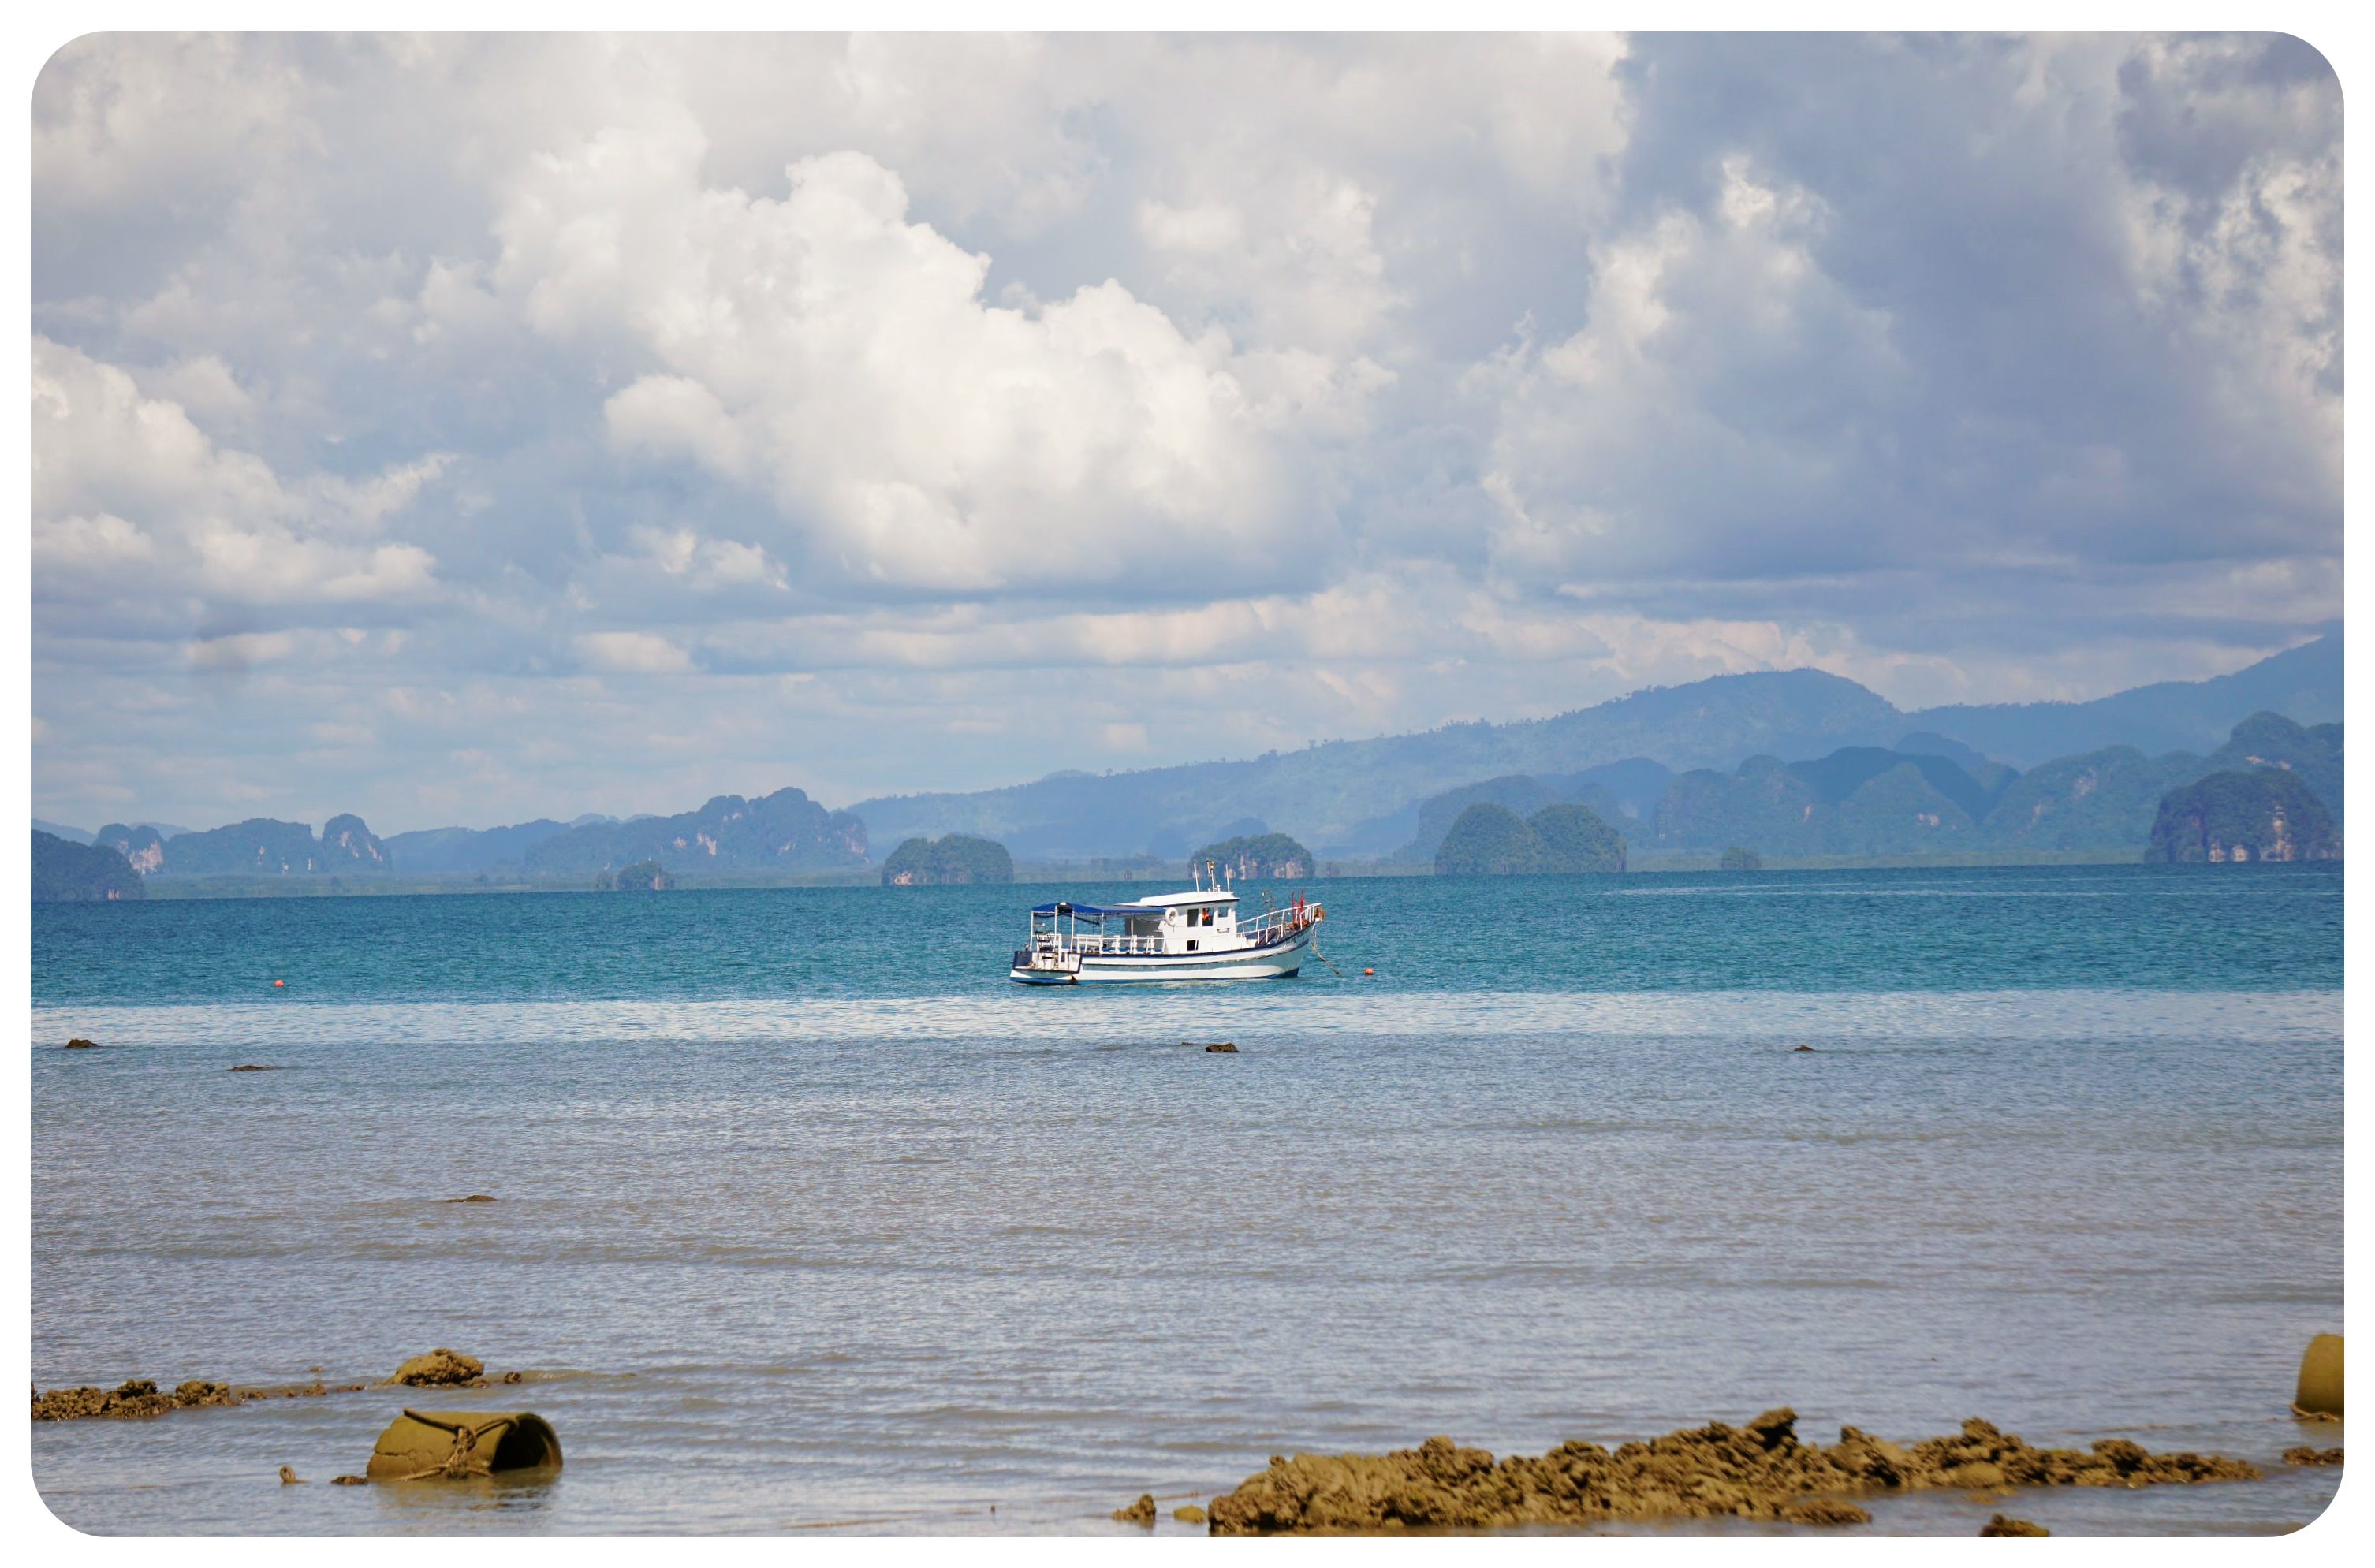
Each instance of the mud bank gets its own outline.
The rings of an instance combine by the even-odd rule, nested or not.
[[[1819,1525],[1861,1524],[1868,1515],[1842,1496],[1953,1488],[1989,1491],[2016,1486],[2134,1487],[2260,1478],[2252,1464],[2214,1456],[2150,1453],[2127,1439],[2098,1440],[2087,1450],[2035,1447],[1979,1419],[1966,1421],[1959,1433],[1901,1446],[1847,1426],[1831,1447],[1800,1442],[1794,1432],[1795,1412],[1785,1408],[1765,1413],[1739,1429],[1719,1422],[1609,1449],[1572,1441],[1542,1456],[1504,1458],[1436,1436],[1418,1448],[1382,1455],[1282,1456],[1210,1505],[1211,1534],[1365,1533],[1404,1529],[1468,1530],[1660,1518],[1728,1516]]]

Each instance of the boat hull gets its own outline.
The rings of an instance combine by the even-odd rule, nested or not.
[[[1077,972],[1013,967],[1010,978],[1021,983],[1038,984],[1162,983],[1287,978],[1298,974],[1310,942],[1311,933],[1306,929],[1271,946],[1211,952],[1164,954],[1080,954]]]

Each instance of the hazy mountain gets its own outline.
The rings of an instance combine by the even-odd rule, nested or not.
[[[104,846],[78,843],[36,829],[31,831],[30,902],[98,902],[142,899],[146,895],[142,880],[120,854]]]
[[[706,870],[818,869],[866,865],[867,825],[847,811],[829,811],[795,787],[754,799],[733,796],[715,796],[695,812],[575,827],[544,838],[529,846],[525,856],[530,870],[594,871],[648,858],[674,872]]]
[[[1984,797],[2009,784],[2009,771],[1982,777],[1991,757],[2021,764],[2124,744],[2148,753],[2215,748],[2239,720],[2265,708],[2307,723],[2340,717],[2341,638],[2338,632],[2224,678],[2145,687],[2091,702],[1947,707],[1905,714],[1858,683],[1816,670],[1743,674],[1648,690],[1551,718],[1502,725],[1463,723],[1420,734],[1317,745],[1300,751],[1103,775],[1073,772],[987,791],[877,797],[851,807],[879,842],[958,831],[999,839],[1025,859],[1064,859],[1162,851],[1212,836],[1235,819],[1255,815],[1334,855],[1388,855],[1416,840],[1420,804],[1446,791],[1515,774],[1560,783],[1626,760],[1656,759],[1648,766],[1731,772],[1751,756],[1819,758],[1847,747],[1895,748],[1956,763]],[[1642,791],[1610,787],[1640,816]]]
[[[2214,772],[2169,793],[2159,804],[2146,855],[2151,861],[2207,863],[2341,859],[2343,841],[2323,804],[2298,775],[2280,767],[2254,767]]]
[[[208,831],[177,835],[164,841],[163,859],[159,870],[171,875],[288,875],[310,873],[323,869],[324,855],[308,824],[259,818]]]
[[[2082,704],[2051,702],[1932,708],[1908,715],[1909,725],[1956,738],[1988,755],[2025,767],[2054,758],[2124,744],[2152,755],[2179,750],[2205,752],[2219,745],[2237,723],[2252,713],[2270,710],[2305,725],[2343,719],[2343,639],[2337,631],[2232,674],[2201,681],[2156,683]]]
[[[1978,848],[1980,837],[1972,805],[1985,806],[1986,792],[1948,760],[1856,747],[1793,764],[1767,755],[1750,759],[1731,773],[1698,769],[1678,775],[1656,806],[1650,842],[1666,850],[1707,854],[1738,845],[1766,855],[1866,855],[1952,853]]]
[[[30,824],[33,831],[45,833],[69,843],[88,844],[93,842],[94,834],[89,831],[68,825],[53,822],[36,817],[31,819]]]
[[[523,867],[527,851],[535,844],[568,830],[568,825],[541,818],[534,821],[480,831],[454,827],[396,834],[384,841],[388,851],[408,873],[472,873],[505,866]],[[594,821],[606,824],[613,819],[597,818]]]
[[[133,826],[111,822],[99,830],[91,841],[124,855],[133,869],[144,876],[160,873],[164,867],[164,837],[154,825],[144,824]]]
[[[2227,742],[2206,759],[2209,770],[2246,770],[2267,765],[2293,773],[2314,795],[2338,825],[2345,820],[2343,725],[2334,722],[2305,726],[2275,713],[2257,713],[2235,726]]]

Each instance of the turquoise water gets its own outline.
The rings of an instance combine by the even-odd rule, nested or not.
[[[436,1403],[538,1409],[559,1427],[569,1460],[557,1480],[523,1489],[279,1487],[281,1463],[317,1481],[360,1467],[401,1397],[387,1390],[33,1430],[35,1479],[59,1515],[90,1531],[1113,1530],[1107,1512],[1143,1491],[1205,1499],[1290,1449],[1379,1449],[1442,1432],[1502,1451],[1637,1436],[1791,1402],[1820,1437],[1845,1422],[1909,1439],[1981,1414],[2042,1443],[2117,1434],[2259,1459],[2267,1481],[2184,1490],[1884,1501],[1873,1528],[1967,1534],[1999,1506],[2066,1532],[2275,1531],[2315,1516],[2337,1477],[2273,1464],[2308,1432],[2284,1416],[2301,1346],[2342,1318],[2342,876],[2326,867],[2123,867],[1325,883],[1327,968],[1268,985],[1033,991],[1002,977],[1034,889],[829,890],[37,906],[33,913],[32,1358],[36,1383],[360,1381],[441,1344],[530,1380]],[[1235,1057],[1180,1045],[1232,1038]]]

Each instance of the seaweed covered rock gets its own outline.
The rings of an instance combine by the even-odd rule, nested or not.
[[[1151,1529],[1156,1521],[1157,1512],[1156,1505],[1151,1494],[1142,1493],[1133,1503],[1113,1512],[1112,1516],[1116,1521]]]
[[[1855,1523],[1861,1508],[1837,1501],[1840,1493],[2017,1485],[2141,1485],[2258,1478],[2258,1469],[2241,1461],[2191,1454],[2152,1455],[2126,1439],[2101,1440],[2088,1451],[2036,1448],[1980,1420],[1968,1421],[1959,1433],[1903,1447],[1848,1427],[1829,1449],[1797,1439],[1794,1411],[1783,1407],[1737,1428],[1719,1422],[1609,1449],[1572,1441],[1541,1456],[1495,1457],[1442,1436],[1388,1455],[1282,1456],[1210,1506],[1213,1534],[1363,1533],[1407,1529],[1477,1529],[1670,1517],[1725,1516],[1811,1524]]]
[[[483,1363],[476,1358],[439,1348],[426,1355],[413,1357],[402,1363],[389,1381],[394,1384],[414,1386],[466,1385],[477,1382],[483,1374]]]

